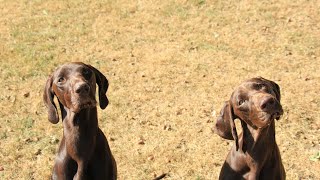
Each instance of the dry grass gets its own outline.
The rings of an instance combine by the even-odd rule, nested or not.
[[[224,100],[228,99],[233,88],[246,78],[260,76],[276,81],[281,87],[283,104],[285,113],[281,120],[276,123],[277,139],[287,174],[287,179],[319,179],[320,125],[319,109],[320,103],[320,5],[316,0],[278,1],[214,1],[198,0],[138,1],[110,0],[88,1],[0,0],[0,145],[0,165],[4,170],[0,172],[0,179],[47,179],[51,172],[58,143],[62,135],[62,125],[53,125],[48,122],[45,108],[42,102],[42,92],[47,76],[60,64],[70,61],[81,61],[91,64],[99,69],[108,77],[110,84],[108,94],[111,104],[103,111],[99,111],[99,123],[109,140],[110,145],[118,164],[119,179],[150,179],[162,173],[168,173],[167,179],[217,179],[222,164],[233,142],[222,139],[210,131],[216,118],[210,114],[219,112]],[[143,138],[145,145],[138,143]]]

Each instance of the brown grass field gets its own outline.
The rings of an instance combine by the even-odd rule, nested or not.
[[[93,65],[106,75],[110,84],[107,94],[111,103],[105,110],[99,110],[99,125],[107,137],[118,165],[118,175],[120,180],[148,180],[167,172],[166,179],[212,180],[217,179],[223,162],[233,142],[221,138],[211,131],[223,102],[229,98],[234,87],[247,78],[261,76],[274,81],[280,85],[282,93],[282,104],[285,112],[282,118],[276,122],[276,136],[286,171],[288,180],[316,180],[320,179],[320,33],[320,3],[316,0],[270,0],[254,1],[242,0],[238,1],[180,0],[154,1],[150,0],[128,1],[122,0],[72,1],[34,0],[0,0],[0,179],[49,179],[52,169],[56,152],[62,135],[62,124],[52,125],[47,119],[47,111],[42,100],[43,89],[47,78],[56,67],[66,62],[81,61]]]

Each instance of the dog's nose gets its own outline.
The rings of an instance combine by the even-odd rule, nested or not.
[[[275,104],[275,99],[271,97],[268,97],[264,98],[261,102],[260,106],[261,110],[266,111],[273,107]]]
[[[90,88],[90,86],[88,84],[84,83],[78,83],[77,85],[76,83],[75,92],[78,94],[87,94],[89,92]]]

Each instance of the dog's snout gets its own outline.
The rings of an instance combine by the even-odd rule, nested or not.
[[[87,94],[90,90],[90,86],[86,83],[79,83],[77,84],[76,84],[75,88],[75,92],[78,94]]]
[[[275,99],[271,97],[268,97],[264,98],[261,102],[260,106],[261,110],[266,111],[273,107],[275,104]]]

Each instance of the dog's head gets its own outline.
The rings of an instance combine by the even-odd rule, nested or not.
[[[96,83],[99,87],[99,100],[100,106],[103,110],[108,104],[108,100],[106,94],[108,87],[108,81],[104,75],[94,67],[78,62],[64,64],[56,69],[51,76],[47,80],[44,92],[43,98],[45,103],[48,108],[48,118],[50,122],[55,123],[59,122],[59,118],[56,106],[54,102],[54,96],[56,96],[59,102],[61,109],[63,115],[65,108],[73,112],[77,113],[81,110],[87,108],[91,108],[96,106],[96,101],[95,97],[96,89]]]
[[[280,103],[280,89],[278,85],[274,82],[260,77],[256,78],[253,78],[243,82],[235,89],[230,98],[230,100],[226,101],[215,124],[215,132],[220,136],[226,139],[235,140],[238,150],[238,138],[234,120],[238,118],[247,124],[255,129],[268,127],[274,119],[278,120],[283,113],[282,107]]]

